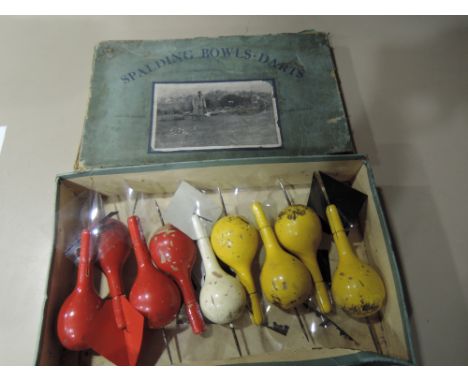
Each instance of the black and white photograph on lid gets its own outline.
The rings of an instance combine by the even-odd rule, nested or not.
[[[150,151],[156,152],[167,151],[177,151],[248,148],[273,148],[282,146],[274,82],[271,80],[247,80],[243,81],[172,83],[153,83],[152,120],[151,124]]]

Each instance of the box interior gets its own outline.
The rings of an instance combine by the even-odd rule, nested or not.
[[[315,360],[354,354],[361,351],[375,353],[405,362],[410,362],[410,353],[405,334],[405,326],[390,258],[391,254],[387,244],[374,197],[367,167],[362,159],[346,160],[219,165],[214,167],[168,168],[139,172],[92,175],[83,174],[66,179],[59,178],[54,252],[51,263],[48,293],[45,306],[41,341],[38,357],[38,365],[106,365],[110,362],[91,351],[71,352],[61,347],[56,335],[56,318],[61,305],[74,286],[76,278],[76,269],[72,262],[63,255],[65,249],[80,230],[83,201],[91,190],[99,191],[105,198],[104,209],[108,212],[117,210],[119,219],[125,222],[132,208],[123,195],[127,186],[146,195],[139,203],[137,213],[140,217],[147,241],[161,225],[153,202],[156,198],[162,210],[167,206],[180,181],[185,180],[218,200],[217,187],[221,188],[228,213],[242,215],[255,225],[249,208],[254,199],[262,202],[271,221],[287,204],[277,180],[282,179],[295,203],[306,204],[313,172],[321,170],[341,181],[350,181],[355,188],[369,196],[358,226],[351,231],[349,237],[360,258],[376,267],[384,279],[387,293],[386,304],[378,316],[364,320],[353,319],[337,308],[328,316],[357,341],[346,340],[333,326],[323,327],[321,318],[301,305],[296,312],[284,312],[263,298],[264,312],[270,324],[274,322],[289,326],[288,335],[284,336],[268,328],[252,325],[247,311],[234,325],[242,355],[237,350],[231,328],[227,325],[207,324],[207,332],[198,336],[192,333],[189,325],[174,322],[165,328],[174,364],[235,364]],[[161,330],[146,329],[139,361],[141,365],[170,365]],[[337,260],[336,248],[329,234],[323,234],[321,248],[328,250],[331,274],[336,266]],[[128,292],[136,272],[135,257],[131,255],[124,268],[124,281]],[[96,269],[96,285],[102,297],[107,295],[107,284]],[[258,279],[264,255],[262,248],[253,267],[254,279]],[[194,275],[200,279],[203,269],[200,261],[195,265]],[[300,321],[307,329],[308,341],[301,328]]]

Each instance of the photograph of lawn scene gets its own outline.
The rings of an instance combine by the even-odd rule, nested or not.
[[[154,83],[151,151],[207,150],[212,149],[251,148],[268,148],[281,146],[281,140],[274,87],[272,82],[265,80],[250,80],[246,81],[179,83]]]

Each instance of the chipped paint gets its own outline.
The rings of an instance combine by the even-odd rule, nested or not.
[[[297,205],[293,205],[288,207],[282,211],[281,212],[276,220],[280,220],[285,217],[289,220],[296,220],[298,216],[304,216],[306,213],[307,206]]]
[[[166,258],[163,250],[159,250],[158,252],[158,256],[159,254],[161,264],[167,263],[166,262]]]
[[[160,234],[167,235],[171,235],[171,236],[175,235],[176,231],[175,231],[174,227],[168,224],[169,225],[165,225],[159,229],[157,233]]]
[[[337,117],[328,119],[327,122],[327,124],[335,124],[339,122],[340,120],[344,119],[344,116],[339,116]]]

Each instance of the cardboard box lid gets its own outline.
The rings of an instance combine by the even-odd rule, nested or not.
[[[90,168],[132,166],[160,163],[213,159],[302,155],[320,155],[353,152],[353,144],[338,84],[332,52],[326,34],[313,32],[306,33],[253,36],[238,36],[157,41],[110,41],[100,43],[95,50],[90,100],[79,153],[75,168],[81,170]]]

